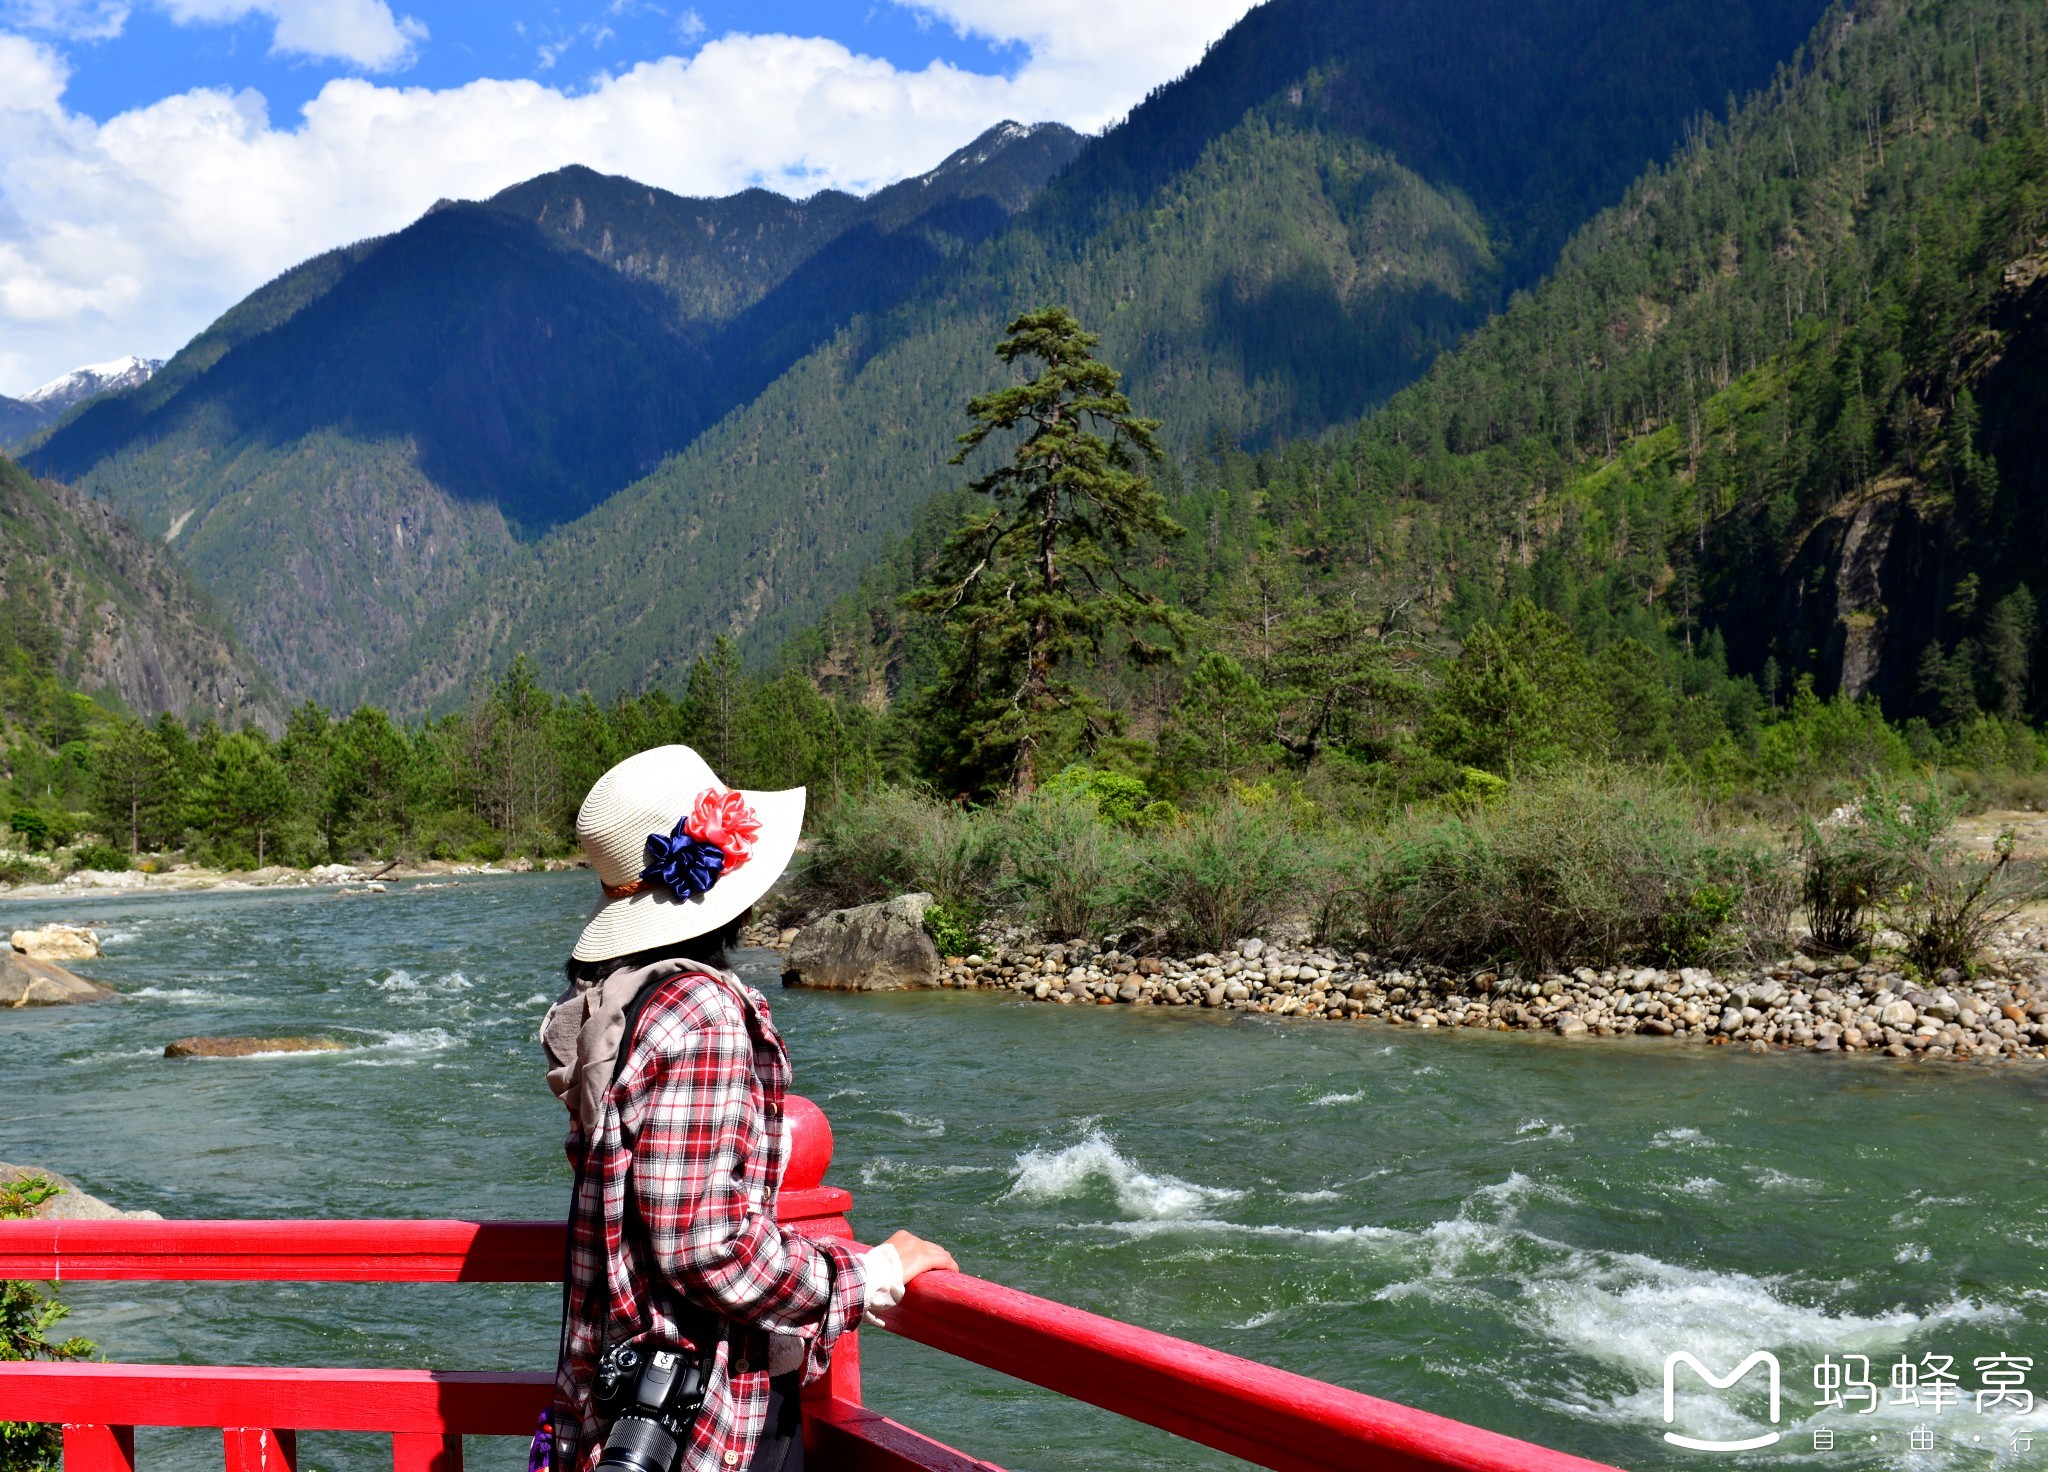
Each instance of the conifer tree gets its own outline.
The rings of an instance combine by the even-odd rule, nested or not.
[[[1100,656],[1117,635],[1134,662],[1168,659],[1181,643],[1181,615],[1130,581],[1124,563],[1140,541],[1182,535],[1141,467],[1160,458],[1156,422],[1136,417],[1114,370],[1091,355],[1097,340],[1062,306],[1017,317],[995,350],[1002,362],[1034,369],[1025,381],[969,400],[972,424],[953,463],[963,463],[993,435],[1016,436],[1010,457],[969,486],[984,502],[950,538],[930,579],[908,596],[910,606],[935,618],[947,637],[940,675],[916,707],[935,746],[933,765],[971,790],[1004,784],[1020,796],[1036,789],[1048,758],[1060,747],[1086,747],[1111,728],[1107,707],[1075,677],[1077,663]]]
[[[172,759],[155,730],[129,719],[117,722],[93,753],[91,767],[97,816],[107,825],[107,837],[117,842],[124,835],[131,856],[172,836],[179,825],[176,821],[177,774]]]

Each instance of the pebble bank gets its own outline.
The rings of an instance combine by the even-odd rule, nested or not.
[[[2048,1045],[2048,926],[2000,932],[1975,979],[1948,970],[1931,980],[1912,979],[1896,956],[1813,958],[1798,953],[1776,964],[1717,973],[1703,968],[1621,968],[1526,976],[1489,969],[1465,974],[1429,965],[1399,966],[1368,954],[1247,939],[1230,952],[1180,959],[1130,955],[1111,949],[996,938],[981,953],[946,959],[939,984],[951,988],[986,988],[1056,1005],[1175,1006],[1261,1013],[1270,1016],[1419,1028],[1452,1027],[1550,1031],[1567,1037],[1641,1035],[1692,1043],[1822,1052],[1879,1053],[1903,1059],[2043,1059]]]

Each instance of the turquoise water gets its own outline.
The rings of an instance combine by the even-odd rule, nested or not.
[[[1627,1467],[1963,1468],[2048,1466],[2048,1415],[1972,1406],[1979,1356],[2035,1356],[2029,1387],[2047,1394],[2048,1071],[1700,1050],[1648,1039],[1598,1041],[1218,1017],[1176,1009],[1050,1008],[974,993],[850,997],[775,990],[774,956],[748,952],[741,968],[770,991],[805,1091],[827,1108],[838,1134],[834,1180],[855,1192],[855,1223],[872,1238],[904,1225],[948,1243],[971,1272],[1249,1356]],[[6,1011],[0,1159],[51,1165],[118,1204],[182,1216],[547,1216],[566,1194],[561,1111],[541,1084],[532,1037],[589,896],[587,875],[403,884],[380,896],[305,891],[0,906],[0,924],[71,918],[103,926],[108,955],[85,969],[126,993],[103,1007]],[[554,1352],[556,1296],[547,1286],[75,1284],[76,1325],[119,1359],[542,1369]],[[862,1345],[868,1402],[933,1435],[1010,1468],[1234,1466],[1228,1459],[872,1331]],[[1723,1374],[1755,1348],[1783,1363],[1782,1442],[1738,1457],[1685,1451],[1663,1442],[1662,1367],[1681,1348]],[[1952,1358],[1964,1404],[1817,1410],[1814,1365],[1869,1355],[1882,1388],[1899,1358]],[[1760,1370],[1724,1396],[1682,1379],[1674,1430],[1729,1439],[1769,1429]],[[170,1062],[163,1043],[191,1033],[334,1035],[351,1051],[289,1058]],[[218,1467],[217,1437],[144,1432],[145,1467]],[[350,1472],[389,1464],[370,1438],[314,1436],[303,1447],[308,1466]],[[497,1439],[472,1443],[472,1467],[513,1467],[523,1449]],[[2037,1426],[2034,1449],[2014,1449],[2014,1430]]]

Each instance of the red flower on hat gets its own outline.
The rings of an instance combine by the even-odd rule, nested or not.
[[[746,863],[760,834],[760,821],[739,792],[710,789],[700,795],[685,826],[689,836],[719,848],[724,856],[724,872],[729,873]]]

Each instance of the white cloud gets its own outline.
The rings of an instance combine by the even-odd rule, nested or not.
[[[103,40],[121,35],[132,8],[123,0],[0,0],[0,26],[51,35],[73,40]]]
[[[528,80],[480,80],[442,91],[349,78],[330,81],[289,126],[275,125],[259,93],[195,89],[97,123],[63,106],[68,63],[50,46],[0,32],[0,392],[19,392],[75,366],[132,352],[165,358],[233,302],[276,273],[326,248],[404,226],[440,197],[475,198],[573,162],[689,194],[723,194],[757,183],[800,196],[828,186],[865,191],[925,169],[995,121],[1057,119],[1088,129],[1119,115],[1152,87],[1181,71],[1248,6],[1248,0],[1186,0],[1184,28],[1161,26],[1152,0],[1091,0],[1092,39],[1075,40],[1058,14],[1081,0],[1051,0],[1055,17],[1029,32],[1002,29],[997,6],[974,0],[924,6],[940,20],[1025,44],[1029,57],[1007,78],[935,63],[913,73],[822,38],[727,34],[682,57],[646,62],[569,92]],[[331,30],[293,33],[295,46],[350,44],[375,55],[377,4],[331,6]],[[172,0],[197,19],[203,6],[233,9],[241,0]],[[265,3],[285,47],[287,3]]]
[[[340,61],[373,71],[390,71],[409,65],[428,33],[423,25],[410,17],[396,17],[385,0],[142,0],[159,8],[178,24],[221,25],[260,15],[273,21],[272,53]],[[0,24],[15,30],[49,35],[69,40],[104,40],[120,35],[134,6],[126,0],[0,0]]]

